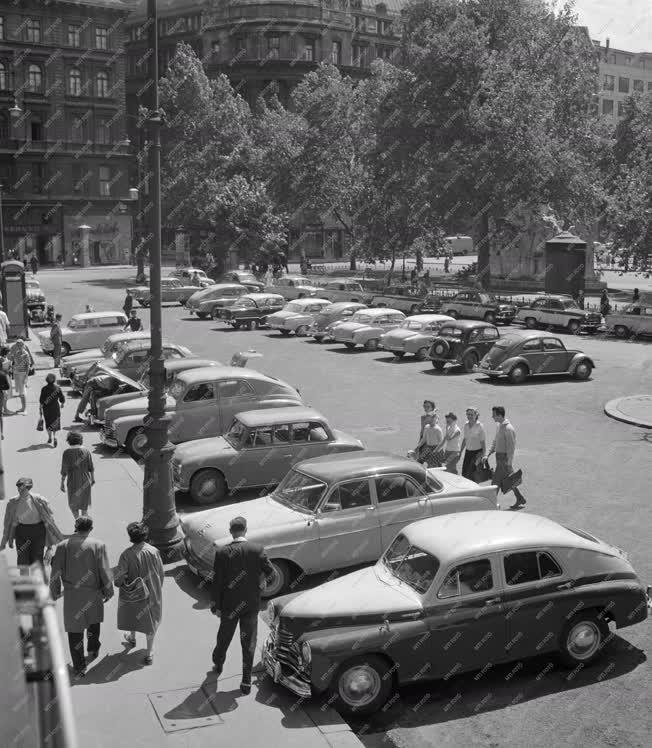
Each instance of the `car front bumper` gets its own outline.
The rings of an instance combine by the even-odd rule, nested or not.
[[[479,365],[474,366],[474,372],[494,376],[505,376],[507,372],[497,369],[493,369]]]
[[[105,446],[113,448],[118,448],[119,444],[117,439],[115,435],[112,431],[107,431],[106,427],[103,427],[100,435],[101,443]]]
[[[287,672],[288,668],[284,668],[281,662],[276,658],[274,649],[275,645],[275,638],[273,633],[270,633],[262,648],[262,662],[265,669],[275,682],[283,686],[296,695],[301,697],[308,698],[312,696],[312,690],[311,685],[295,674]]]
[[[188,538],[186,536],[183,541],[182,550],[182,554],[191,572],[201,577],[201,578],[210,580],[213,575],[213,569],[206,566],[200,558],[193,551]]]

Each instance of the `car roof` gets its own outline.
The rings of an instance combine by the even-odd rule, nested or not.
[[[416,461],[386,452],[378,451],[357,451],[313,458],[298,463],[295,467],[300,471],[327,482],[334,482],[344,479],[354,479],[358,477],[368,477],[376,474],[399,473],[407,474],[422,482],[425,474],[425,469]]]
[[[541,294],[536,297],[535,301],[536,300],[545,299],[550,300],[548,299],[569,300],[573,300],[572,295],[568,294]]]
[[[445,322],[454,320],[449,315],[445,315],[440,313],[421,313],[419,314],[411,315],[405,319],[411,320],[415,320],[424,322],[433,321],[440,321]]]
[[[218,361],[198,358],[181,358],[179,359],[170,359],[164,362],[164,368],[166,372],[180,372],[196,368],[205,368],[210,367],[212,368],[223,365]]]
[[[151,332],[143,330],[142,331],[128,332],[119,332],[109,336],[109,337],[106,339],[112,343],[118,341],[127,341],[145,339],[151,337]]]
[[[335,302],[327,308],[324,312],[336,312],[352,307],[356,307],[360,310],[367,308],[365,304],[358,302]]]
[[[371,315],[372,317],[381,316],[388,313],[399,314],[403,315],[404,313],[399,310],[394,309],[386,307],[379,307],[375,308],[371,308],[363,310],[359,310]]]
[[[604,543],[596,543],[579,535],[550,519],[528,513],[514,513],[499,511],[472,511],[430,518],[418,521],[403,529],[403,533],[411,543],[434,554],[442,562],[528,547],[546,548],[553,547],[572,547],[604,552],[607,547]]]
[[[495,325],[483,321],[471,320],[456,320],[453,322],[444,322],[441,328],[453,326],[458,327],[462,329],[485,328],[494,328]]]
[[[285,301],[281,294],[261,292],[262,293],[253,293],[245,294],[240,297],[240,300],[245,299],[251,299],[256,301],[271,297],[276,298],[280,298]]]
[[[241,367],[224,366],[219,368],[215,367],[201,367],[180,372],[177,378],[185,383],[192,384],[206,381],[206,379],[246,379],[268,381],[266,382],[286,384],[255,370]]]
[[[300,303],[306,305],[313,303],[322,303],[330,305],[331,304],[330,300],[322,298],[316,297],[308,297],[310,298],[296,299],[290,300],[287,304],[293,304]]]
[[[546,331],[524,330],[515,329],[507,331],[502,337],[507,338],[513,336],[526,340],[538,338],[554,338],[561,340],[559,336]]]
[[[242,288],[242,284],[238,283],[222,283],[218,284],[214,284],[205,288],[200,290],[205,291],[210,291],[214,292],[217,290],[223,290],[236,288],[238,289]]]
[[[292,274],[288,274],[281,277],[281,279],[294,280],[306,281],[310,282],[310,279],[305,276]]]
[[[254,428],[265,425],[280,424],[291,422],[301,422],[314,420],[325,421],[324,417],[317,411],[311,408],[305,407],[285,407],[283,408],[275,408],[247,411],[236,414],[237,419],[246,426]]]
[[[124,313],[121,309],[120,311],[89,312],[72,315],[71,319],[80,320],[113,317],[119,316],[124,317]]]

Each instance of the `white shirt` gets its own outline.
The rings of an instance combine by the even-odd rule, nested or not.
[[[460,452],[462,432],[456,422],[450,425],[447,425],[446,429],[444,450],[451,452]]]
[[[9,320],[7,315],[4,311],[0,309],[0,343],[6,344],[8,339],[8,334]]]
[[[467,421],[464,426],[464,439],[466,443],[466,449],[473,451],[479,450],[482,448],[482,444],[486,442],[486,437],[483,425],[478,420],[471,426]]]

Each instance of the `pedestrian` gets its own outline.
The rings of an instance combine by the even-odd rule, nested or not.
[[[85,307],[85,313],[92,313],[95,311],[92,305],[88,304]]]
[[[64,538],[56,523],[48,502],[43,496],[32,492],[33,482],[30,477],[20,477],[16,483],[19,494],[8,501],[5,513],[3,535],[0,544],[0,552],[8,545],[11,549],[16,542],[17,565],[30,565],[36,563],[44,564],[44,550],[52,548]]]
[[[128,329],[133,332],[135,332],[143,330],[142,322],[137,315],[137,311],[132,309],[128,320],[124,328],[124,331]]]
[[[105,542],[88,537],[93,529],[93,521],[88,515],[76,518],[74,534],[57,545],[53,556],[50,580],[50,592],[54,601],[63,595],[64,615],[64,628],[67,633],[74,672],[77,677],[84,677],[87,663],[97,658],[101,647],[100,630],[104,617],[104,604],[114,595],[110,566]],[[87,636],[87,656],[84,655],[84,631]]]
[[[445,415],[446,425],[443,441],[442,448],[444,452],[443,463],[448,472],[454,474],[458,474],[457,465],[460,458],[461,450],[462,433],[457,422],[457,417],[454,413],[450,412]]]
[[[120,590],[118,603],[117,626],[119,630],[128,632],[124,637],[124,643],[130,647],[136,646],[136,632],[145,633],[147,648],[143,662],[147,665],[152,664],[155,635],[162,619],[162,587],[164,579],[164,571],[162,561],[158,550],[146,542],[149,536],[149,530],[143,522],[132,522],[126,527],[132,546],[121,553],[113,582]]]
[[[611,309],[608,293],[606,288],[602,290],[600,302],[600,312],[602,316],[607,316]]]
[[[479,420],[479,411],[475,408],[467,408],[466,413],[467,420],[464,426],[462,446],[460,451],[464,451],[464,456],[462,468],[462,476],[470,480],[474,480],[476,470],[481,461],[484,457],[486,449],[486,437],[483,425]]]
[[[61,389],[56,383],[56,376],[51,372],[46,375],[46,384],[41,390],[39,401],[39,406],[40,418],[42,418],[48,435],[48,439],[47,443],[57,448],[57,433],[60,429],[61,407],[65,402],[65,398]]]
[[[288,265],[287,256],[284,252],[280,252],[279,255],[279,259],[281,267],[285,270],[286,274],[289,274],[289,270]]]
[[[199,274],[196,270],[193,274],[192,278],[192,282],[194,286],[201,287],[201,283]]]
[[[28,262],[26,256],[23,260],[23,264],[25,272],[27,272],[28,268]]]
[[[410,281],[412,286],[415,286],[417,281],[418,274],[416,268],[413,268],[410,274]]]
[[[492,418],[498,424],[496,434],[488,457],[495,453],[496,457],[496,466],[491,483],[502,489],[503,481],[513,473],[513,461],[516,443],[516,431],[505,415],[505,407],[495,405],[492,409]],[[509,509],[519,509],[527,503],[518,488],[512,488],[517,500]]]
[[[576,295],[575,299],[577,304],[579,308],[583,310],[585,307],[585,300],[584,291],[581,289],[579,289]]]
[[[635,288],[633,292],[632,301],[633,304],[637,304],[640,300],[639,288]]]
[[[32,256],[30,260],[30,264],[33,275],[34,277],[37,273],[39,264],[37,258],[35,254],[32,254]]]
[[[15,396],[19,397],[21,402],[21,408],[17,413],[24,413],[26,409],[26,401],[25,390],[28,376],[34,372],[34,361],[31,353],[25,344],[24,338],[19,337],[15,344],[10,349],[8,357],[12,364],[12,372]]]
[[[415,450],[419,463],[424,463],[429,467],[441,467],[442,450],[444,438],[442,430],[438,423],[438,416],[436,412],[435,403],[430,400],[423,400],[424,413],[421,417],[421,427],[420,436]]]
[[[62,314],[56,314],[54,319],[52,322],[50,330],[50,339],[53,346],[53,350],[52,354],[54,359],[54,367],[58,369],[61,365],[62,342],[62,332],[61,330]]]
[[[97,400],[103,397],[119,393],[121,387],[128,387],[115,377],[109,374],[102,374],[91,377],[85,384],[73,421],[75,423],[84,423],[83,416],[88,405],[92,416],[97,417]]]
[[[444,261],[444,272],[449,274],[450,260],[447,256]]]
[[[8,341],[8,334],[10,323],[7,315],[5,311],[0,307],[0,347],[6,346]]]
[[[2,348],[0,351],[0,438],[4,440],[4,427],[3,416],[11,414],[6,408],[7,393],[11,391],[11,383],[9,377],[4,369],[5,356],[3,352],[7,349]]]
[[[125,298],[123,305],[123,309],[125,316],[129,317],[131,314],[133,308],[134,300],[130,290],[127,290]]]
[[[227,652],[239,623],[243,663],[240,689],[243,694],[248,695],[251,689],[251,676],[256,646],[258,618],[262,588],[264,588],[264,578],[272,578],[274,570],[266,555],[264,547],[246,540],[247,524],[243,517],[238,516],[231,520],[229,528],[233,541],[217,549],[214,561],[211,611],[220,617],[220,624],[212,657],[215,672],[221,676]]]
[[[91,488],[95,483],[93,458],[89,450],[83,446],[83,435],[77,431],[69,431],[66,440],[69,445],[62,454],[60,491],[64,492],[67,487],[68,504],[75,520],[80,516],[86,516],[91,505]]]

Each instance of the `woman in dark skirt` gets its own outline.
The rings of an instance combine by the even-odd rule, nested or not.
[[[421,417],[421,426],[419,440],[415,450],[418,462],[424,463],[429,467],[440,467],[442,463],[441,458],[443,455],[441,449],[443,442],[443,433],[437,422],[438,420],[434,401],[428,400],[424,400],[423,405],[424,409],[424,413]]]
[[[60,427],[61,407],[65,402],[65,398],[62,391],[56,384],[56,376],[52,373],[48,373],[46,377],[46,385],[42,388],[39,400],[40,406],[40,414],[44,421],[48,436],[48,444],[53,444],[53,447],[57,447],[57,440],[56,435]]]

